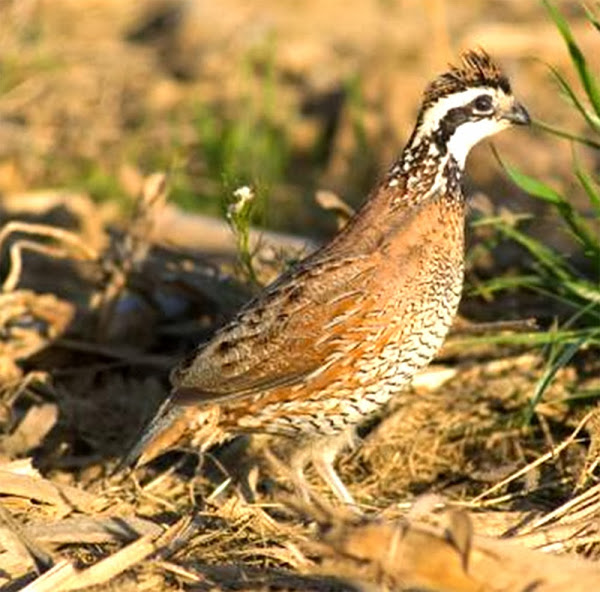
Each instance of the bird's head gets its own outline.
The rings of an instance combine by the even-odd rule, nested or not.
[[[411,143],[414,146],[427,137],[442,154],[450,153],[462,169],[470,149],[481,140],[514,124],[521,125],[530,124],[530,118],[525,108],[513,97],[508,79],[484,51],[467,51],[462,57],[462,64],[439,76],[427,87]]]

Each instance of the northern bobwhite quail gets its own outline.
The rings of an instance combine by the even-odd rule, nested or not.
[[[239,433],[262,432],[294,438],[296,452],[291,462],[299,486],[305,488],[303,470],[309,461],[341,500],[352,504],[352,498],[332,466],[337,454],[357,425],[377,411],[408,384],[417,371],[427,365],[439,349],[454,318],[463,286],[465,199],[460,186],[467,153],[479,141],[514,124],[527,124],[531,121],[525,108],[513,98],[508,79],[482,50],[465,52],[460,65],[439,76],[427,87],[413,133],[401,155],[371,193],[362,208],[332,240],[279,277],[248,304],[209,341],[194,351],[171,375],[173,391],[124,462],[130,464],[146,462],[185,436],[201,449]]]

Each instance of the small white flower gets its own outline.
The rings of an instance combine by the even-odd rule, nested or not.
[[[234,191],[233,194],[235,201],[227,207],[227,214],[229,218],[239,215],[255,197],[253,190],[248,186],[241,186]]]

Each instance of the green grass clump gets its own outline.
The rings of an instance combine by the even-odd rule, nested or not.
[[[584,217],[569,201],[568,196],[541,180],[532,177],[503,161],[504,168],[514,183],[533,197],[549,205],[557,214],[563,225],[558,230],[566,233],[580,246],[581,260],[577,267],[558,250],[527,234],[521,223],[525,215],[509,220],[501,218],[479,220],[478,225],[492,225],[503,237],[516,242],[527,252],[531,261],[531,272],[515,277],[497,278],[485,283],[480,290],[489,293],[500,290],[521,289],[535,292],[561,304],[562,309],[568,311],[566,316],[538,337],[546,343],[547,367],[532,396],[525,420],[530,420],[538,403],[559,369],[568,364],[581,348],[600,347],[600,183],[596,174],[586,169],[578,157],[580,147],[597,151],[597,161],[600,156],[600,79],[592,71],[584,53],[578,44],[567,21],[553,3],[543,0],[550,17],[567,46],[573,67],[582,89],[577,91],[554,67],[548,66],[566,102],[579,114],[585,125],[584,135],[563,130],[542,122],[535,122],[536,127],[571,142],[573,155],[572,167],[574,180],[582,189],[589,201],[589,215]],[[584,7],[587,20],[600,34],[600,22],[596,14]]]

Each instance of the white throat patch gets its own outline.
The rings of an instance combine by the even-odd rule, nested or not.
[[[477,121],[470,121],[460,125],[451,137],[447,145],[448,150],[461,169],[464,169],[466,159],[471,149],[480,141],[484,138],[492,135],[508,127],[509,123],[505,120],[499,119],[482,119]]]

